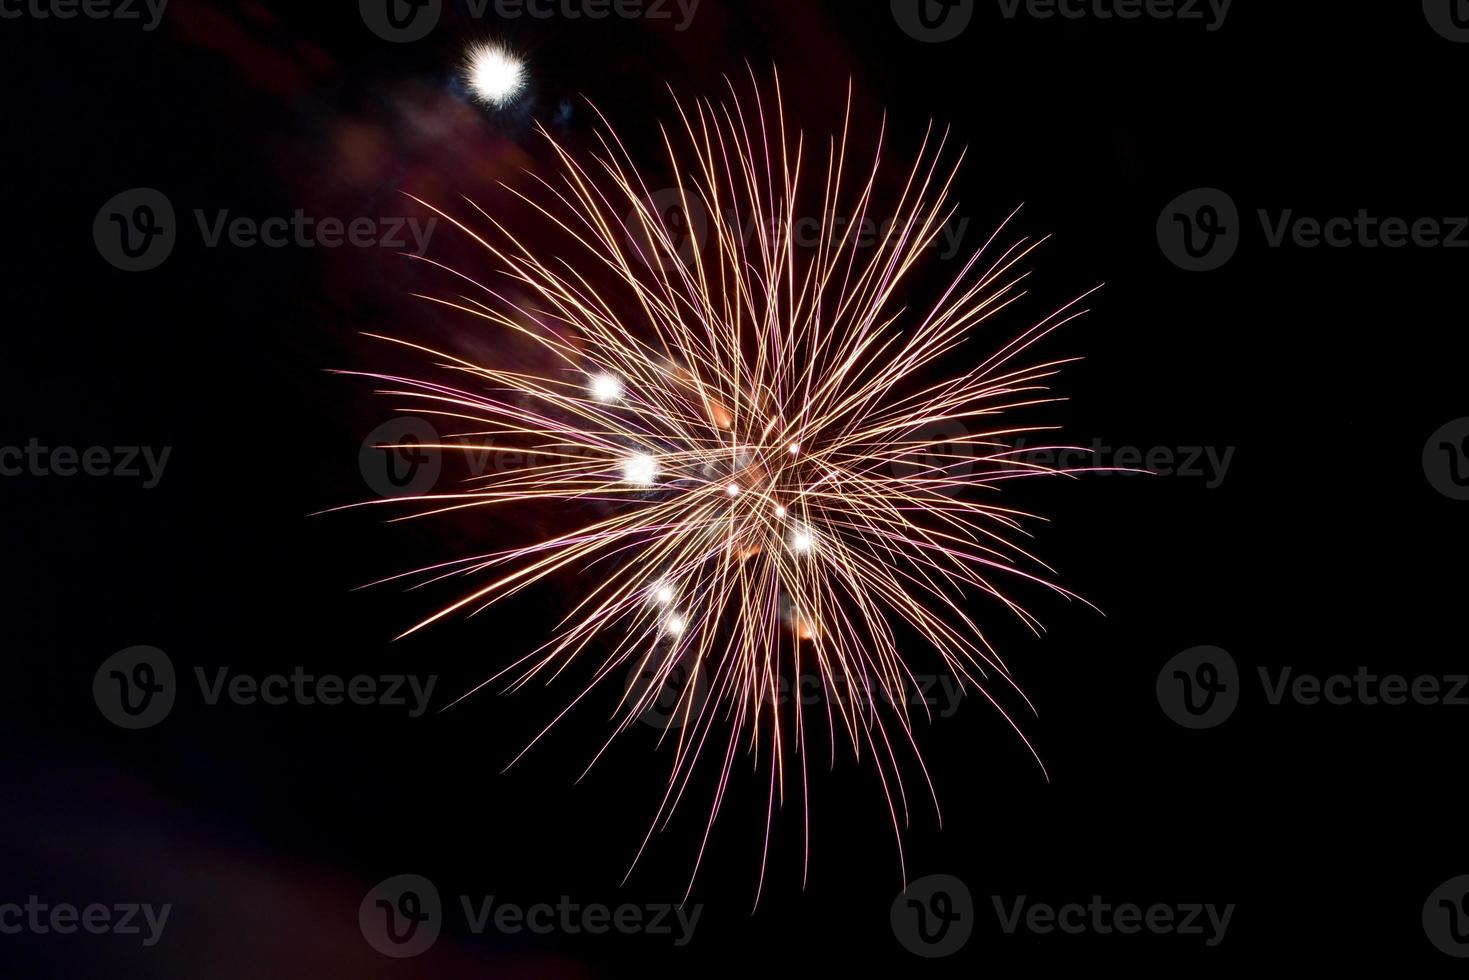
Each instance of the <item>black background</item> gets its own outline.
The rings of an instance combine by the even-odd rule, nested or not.
[[[1464,410],[1463,250],[1267,247],[1255,211],[1440,218],[1464,214],[1461,101],[1469,50],[1434,33],[1417,5],[1236,3],[1218,32],[1198,22],[1005,19],[984,1],[959,40],[923,45],[899,29],[885,1],[704,0],[688,32],[648,20],[472,22],[453,9],[427,41],[393,45],[370,33],[352,3],[172,2],[156,32],[115,21],[0,20],[5,101],[4,443],[173,446],[158,488],[123,479],[5,477],[5,784],[2,900],[174,903],[158,947],[115,936],[0,936],[3,976],[269,977],[648,976],[702,972],[991,971],[1134,964],[1213,972],[1252,964],[1458,966],[1425,939],[1419,912],[1436,885],[1469,869],[1461,815],[1464,707],[1267,705],[1254,671],[1462,673],[1464,507],[1433,490],[1419,461],[1427,437]],[[703,821],[692,805],[620,887],[667,773],[652,730],[633,732],[586,780],[572,784],[607,730],[598,709],[579,713],[510,773],[500,772],[572,688],[490,694],[415,720],[387,708],[203,705],[192,670],[437,674],[436,708],[540,641],[560,599],[548,594],[390,642],[443,596],[356,585],[494,543],[494,522],[384,525],[377,513],[311,514],[363,498],[360,443],[395,407],[361,381],[325,373],[392,364],[362,329],[436,338],[478,328],[409,299],[423,272],[385,249],[205,248],[191,214],[422,215],[396,194],[481,197],[548,159],[529,123],[545,119],[572,148],[592,147],[591,97],[657,165],[656,120],[672,117],[668,92],[715,95],[746,63],[780,67],[792,117],[815,134],[835,128],[849,77],[860,122],[888,113],[897,166],[934,117],[971,150],[955,195],[976,236],[1023,202],[1017,233],[1055,236],[1034,256],[1027,300],[985,328],[994,340],[1100,282],[1091,313],[1046,342],[1046,356],[1080,356],[1046,415],[1079,445],[1236,448],[1226,480],[1121,476],[1017,485],[1008,503],[1045,514],[1034,549],[1106,616],[1039,591],[1023,596],[1049,629],[1039,640],[984,607],[1016,678],[1040,711],[1023,719],[1051,781],[995,712],[976,698],[920,734],[944,809],[942,830],[919,790],[903,846],[909,876],[957,874],[976,898],[974,935],[954,957],[922,961],[894,939],[888,911],[903,884],[879,786],[867,765],[814,774],[810,884],[801,889],[800,815],[781,813],[761,904],[752,911],[764,807],[762,777],[737,778],[690,900],[706,906],[689,947],[655,936],[473,936],[455,912],[434,950],[412,961],[384,959],[358,933],[357,903],[378,880],[406,871],[431,877],[445,896],[492,894],[507,902],[660,902],[681,898]],[[1229,933],[1214,949],[1197,936],[1004,935],[992,895],[1046,902],[1235,902]],[[137,643],[165,649],[186,680],[178,706],[156,729],[120,731],[92,703],[91,677],[107,655]],[[1188,732],[1161,712],[1153,682],[1170,656],[1201,643],[1227,648],[1246,674],[1241,708],[1220,728]],[[162,189],[180,213],[180,244],[159,270],[127,274],[98,256],[90,225],[108,197],[138,185]],[[1182,272],[1160,253],[1154,223],[1170,199],[1197,186],[1227,190],[1245,217],[1240,252],[1218,272]],[[534,85],[519,111],[493,115],[467,104],[454,79],[460,50],[480,36],[504,37],[530,55]]]

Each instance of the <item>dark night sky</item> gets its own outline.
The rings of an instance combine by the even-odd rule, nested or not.
[[[1268,703],[1257,670],[1446,677],[1465,671],[1459,556],[1469,540],[1464,507],[1425,480],[1423,445],[1438,428],[1465,415],[1462,249],[1270,246],[1259,216],[1454,218],[1465,213],[1459,101],[1469,48],[1436,35],[1417,5],[1234,4],[1218,31],[1191,21],[1037,18],[980,0],[962,37],[927,45],[903,32],[885,0],[702,0],[692,21],[474,18],[455,0],[427,39],[393,44],[371,33],[354,4],[172,0],[155,30],[115,19],[0,19],[5,128],[4,445],[172,447],[163,479],[4,476],[8,672],[0,691],[4,791],[0,901],[172,902],[172,919],[156,948],[119,936],[0,935],[0,976],[304,977],[653,976],[732,969],[820,976],[852,968],[973,973],[1142,964],[1205,973],[1267,962],[1448,967],[1419,919],[1430,891],[1468,869],[1458,802],[1466,706]],[[619,888],[667,773],[652,730],[634,733],[580,785],[573,782],[607,730],[596,709],[582,714],[509,774],[502,768],[564,701],[569,685],[505,698],[486,692],[441,715],[362,707],[205,705],[193,670],[436,675],[435,709],[541,641],[565,597],[544,593],[392,643],[442,596],[357,585],[496,541],[506,530],[490,519],[386,526],[373,514],[311,515],[362,498],[361,442],[395,407],[362,381],[326,373],[391,364],[369,329],[483,350],[471,327],[408,296],[434,280],[388,248],[208,248],[193,215],[424,216],[406,197],[489,200],[551,159],[531,125],[540,120],[574,151],[595,148],[588,95],[657,166],[657,122],[671,117],[669,93],[714,95],[747,65],[779,67],[791,116],[816,133],[837,128],[849,78],[864,132],[887,114],[897,162],[934,118],[970,150],[955,196],[974,242],[1022,202],[1016,233],[1053,236],[1030,262],[1029,297],[993,330],[1013,331],[1100,282],[1090,313],[1044,344],[1045,357],[1086,356],[1062,375],[1050,419],[1077,445],[1234,451],[1226,478],[1117,476],[1021,484],[1006,503],[1046,515],[1033,548],[1105,616],[1038,590],[1024,597],[1048,628],[1039,639],[977,604],[1038,715],[1023,722],[1051,776],[1049,784],[1000,716],[977,698],[920,732],[944,817],[917,801],[904,845],[909,876],[957,875],[974,895],[974,935],[953,957],[920,960],[895,939],[888,912],[902,885],[879,786],[866,764],[815,774],[811,883],[802,891],[799,814],[781,813],[761,905],[751,913],[764,809],[762,778],[737,779],[693,894],[705,909],[688,947],[658,936],[474,935],[452,897],[495,895],[508,902],[657,903],[680,898],[703,822],[692,806]],[[1200,936],[1004,934],[991,896],[1042,902],[1235,903],[1228,937],[1211,949]],[[412,960],[380,957],[357,930],[357,905],[376,882],[407,871],[432,878],[452,909],[435,948]],[[167,651],[185,688],[163,724],[127,732],[103,719],[89,692],[102,660],[138,643]],[[1162,712],[1154,683],[1169,657],[1202,644],[1229,650],[1242,672],[1240,707],[1217,729],[1186,731]],[[123,273],[98,255],[91,224],[106,200],[136,186],[160,189],[179,214],[175,251],[154,271]],[[1161,252],[1155,226],[1170,200],[1200,186],[1223,189],[1239,208],[1239,251],[1221,270],[1186,273]],[[529,56],[534,83],[516,110],[493,114],[468,103],[455,76],[462,48],[477,38],[504,39]],[[433,247],[471,256],[442,228]],[[942,262],[913,288],[941,286]]]

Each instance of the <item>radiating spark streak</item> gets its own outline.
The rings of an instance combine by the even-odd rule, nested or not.
[[[1013,442],[1051,428],[996,421],[1053,402],[1046,385],[1072,358],[1018,363],[1083,312],[1090,290],[938,381],[978,328],[1024,297],[1025,263],[1045,239],[996,244],[1016,215],[1008,215],[928,308],[908,310],[908,280],[957,211],[952,197],[965,152],[950,153],[950,133],[930,124],[906,174],[883,205],[887,118],[879,125],[870,163],[855,151],[850,86],[840,134],[813,141],[788,126],[778,74],[769,106],[752,71],[749,93],[730,80],[727,100],[675,101],[679,126],[659,129],[675,201],[706,219],[706,239],[683,241],[655,210],[645,173],[605,115],[591,153],[573,153],[543,130],[559,170],[530,175],[530,189],[502,186],[567,247],[545,251],[516,236],[509,218],[474,205],[467,219],[413,197],[489,254],[500,288],[432,259],[412,256],[456,279],[461,294],[420,297],[524,344],[550,368],[511,370],[381,336],[435,362],[452,382],[362,372],[417,413],[455,420],[464,430],[418,450],[455,454],[518,453],[516,465],[472,475],[463,488],[371,503],[409,509],[404,520],[513,504],[557,503],[553,533],[380,581],[473,581],[467,592],[402,633],[404,637],[457,613],[471,614],[534,587],[575,575],[578,594],[546,640],[458,699],[502,680],[508,693],[585,665],[591,677],[508,764],[513,766],[573,710],[630,670],[650,682],[617,698],[611,731],[582,776],[650,709],[676,671],[703,679],[679,690],[658,743],[672,752],[669,780],[628,873],[691,792],[712,759],[711,801],[687,888],[692,889],[741,754],[768,768],[757,902],[763,891],[776,814],[793,789],[802,811],[803,887],[813,844],[808,756],[825,736],[834,769],[840,743],[873,764],[906,875],[901,839],[912,815],[904,768],[910,755],[938,812],[935,782],[922,759],[913,717],[918,661],[934,662],[995,707],[1039,763],[1038,751],[992,689],[1002,686],[1035,712],[986,634],[975,600],[989,600],[1039,636],[1041,623],[1005,590],[1012,583],[1037,583],[1066,598],[1080,598],[1046,579],[1053,571],[1014,540],[1033,516],[990,498],[1013,479],[1096,471],[1089,466],[1048,467]],[[815,673],[826,723],[807,726],[806,705],[780,703],[781,683]],[[815,200],[822,214],[815,242],[798,241],[798,226]],[[866,244],[847,229],[880,219],[892,233]]]

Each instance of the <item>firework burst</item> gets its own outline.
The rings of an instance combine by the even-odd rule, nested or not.
[[[1051,400],[1043,384],[1066,362],[1020,363],[1037,341],[1082,312],[1079,298],[947,377],[939,373],[969,334],[1020,296],[1021,264],[1040,242],[995,243],[1000,230],[970,256],[933,306],[917,313],[900,305],[899,289],[956,212],[949,197],[964,153],[947,154],[948,135],[931,127],[889,204],[880,204],[885,122],[868,157],[850,148],[851,90],[841,131],[814,141],[788,127],[777,75],[767,97],[754,76],[722,101],[675,102],[679,125],[662,131],[673,187],[654,191],[606,118],[598,151],[581,160],[544,132],[560,170],[511,192],[570,243],[566,255],[532,247],[484,209],[461,219],[424,203],[490,253],[497,275],[487,283],[440,265],[466,286],[464,296],[425,296],[535,350],[552,368],[534,373],[478,363],[396,340],[439,361],[441,380],[373,374],[385,393],[408,398],[415,412],[448,418],[465,430],[433,448],[447,452],[513,451],[527,463],[480,477],[460,491],[388,501],[419,516],[540,501],[560,502],[563,525],[545,539],[407,573],[429,581],[469,578],[465,593],[409,630],[483,608],[554,576],[581,572],[584,591],[544,644],[494,675],[513,689],[581,664],[590,680],[546,730],[595,689],[635,674],[648,682],[625,687],[609,743],[652,707],[675,675],[693,677],[670,707],[671,776],[638,855],[684,799],[701,758],[718,769],[690,889],[738,758],[752,754],[768,782],[763,854],[768,856],[773,813],[791,792],[800,799],[807,867],[811,847],[808,763],[814,735],[873,760],[899,847],[910,809],[901,760],[912,758],[938,808],[914,735],[915,650],[1009,716],[991,687],[1018,689],[970,609],[983,596],[1037,630],[1036,620],[1005,591],[1013,580],[1045,583],[1049,571],[1015,542],[1026,514],[995,503],[993,490],[1013,478],[1064,473],[1023,459],[1005,413]],[[788,705],[779,693],[790,678],[814,678],[822,694],[815,706]],[[886,233],[866,241],[855,229],[876,227]]]

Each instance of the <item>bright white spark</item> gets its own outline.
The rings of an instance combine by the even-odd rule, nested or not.
[[[738,484],[732,483],[727,486],[726,491],[730,497],[738,496],[741,491],[741,489]]]
[[[652,592],[652,597],[657,604],[666,606],[672,603],[675,597],[673,588],[665,582],[660,582],[654,588]]]
[[[786,516],[787,510],[783,505],[777,505],[775,509],[775,513],[778,518],[782,518]]]
[[[602,373],[592,377],[590,383],[590,392],[593,398],[600,402],[609,403],[619,401],[623,395],[624,389],[621,379],[614,375],[607,373]]]
[[[687,629],[687,620],[682,614],[676,613],[669,616],[665,622],[665,628],[668,633],[675,636],[681,635]]]
[[[813,550],[815,542],[813,534],[808,529],[800,529],[792,537],[790,542],[792,549],[798,553],[806,554]]]
[[[656,480],[659,473],[658,461],[653,457],[647,454],[637,454],[624,460],[622,470],[624,477],[628,482],[636,485],[645,486],[653,484]]]
[[[526,75],[524,62],[499,45],[482,43],[471,47],[467,53],[466,64],[467,81],[471,90],[480,101],[496,107],[502,107],[514,101],[525,87]]]

